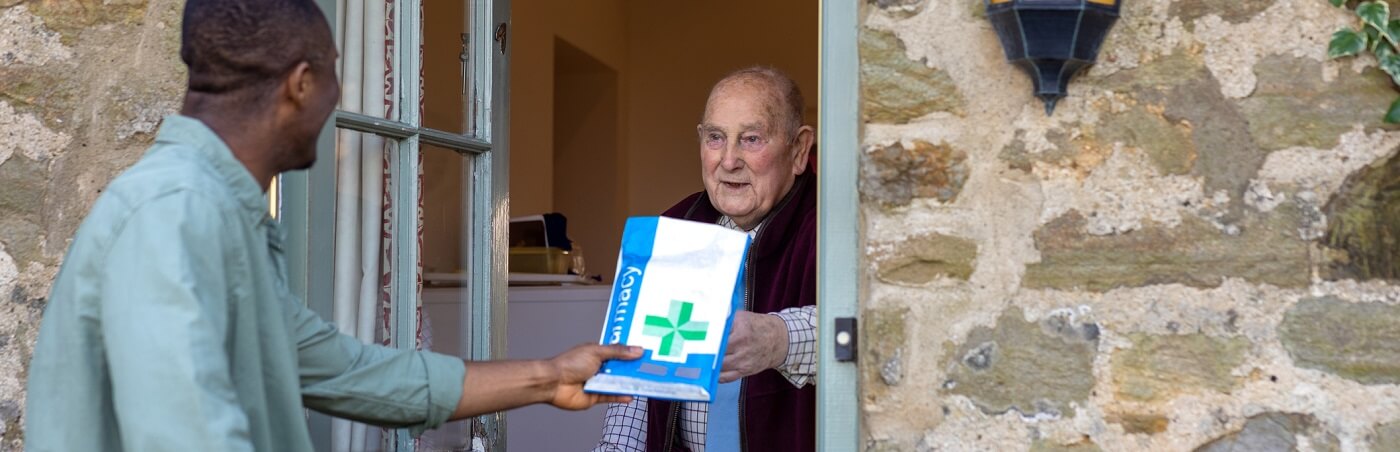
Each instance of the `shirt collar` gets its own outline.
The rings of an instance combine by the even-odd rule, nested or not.
[[[233,156],[232,151],[213,130],[197,119],[177,114],[166,116],[156,137],[156,142],[187,147],[193,150],[193,154],[209,163],[218,175],[223,183],[227,185],[251,221],[260,223],[268,214],[267,205],[262,189],[245,166]]]
[[[722,215],[716,224],[734,230],[747,233],[751,238],[755,237],[759,230],[763,227],[767,220],[766,218],[751,230],[746,230],[739,226],[733,219],[726,215]]]

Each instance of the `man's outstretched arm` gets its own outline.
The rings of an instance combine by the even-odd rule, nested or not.
[[[628,403],[631,397],[583,393],[583,383],[597,372],[604,361],[614,359],[637,359],[643,354],[641,348],[616,345],[605,346],[593,344],[578,346],[549,360],[467,362],[461,398],[451,418],[455,420],[537,403],[548,403],[561,409],[582,410],[600,403]]]
[[[582,393],[583,382],[598,372],[602,362],[609,359],[634,359],[641,356],[641,350],[631,351],[622,346],[581,345],[549,360],[464,362],[459,358],[423,350],[402,350],[364,343],[340,333],[296,300],[288,300],[287,309],[297,325],[303,401],[307,407],[339,417],[387,427],[406,427],[416,434],[447,421],[538,403],[549,403],[565,409],[584,409],[594,404],[628,400],[623,398]]]

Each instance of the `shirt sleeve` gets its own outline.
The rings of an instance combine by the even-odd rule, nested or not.
[[[395,428],[409,428],[414,436],[445,423],[455,410],[462,395],[466,369],[464,361],[458,358],[427,351],[394,349],[374,344],[366,344],[341,333],[298,301],[287,303],[298,340],[298,354],[303,400],[307,407],[336,416],[371,424]]]
[[[230,359],[223,342],[230,329],[230,292],[236,282],[227,279],[231,260],[237,258],[226,242],[233,219],[210,202],[191,192],[175,192],[137,206],[115,235],[106,254],[101,279],[100,328],[112,384],[113,404],[124,450],[169,450],[252,451],[249,424],[232,382]]]
[[[625,404],[611,404],[607,410],[602,438],[593,452],[644,452],[647,436],[647,399],[643,397],[634,397],[632,402]]]
[[[809,384],[816,384],[816,325],[815,306],[810,305],[786,309],[774,314],[782,319],[787,327],[788,335],[788,353],[784,363],[780,365],[777,369],[790,383],[799,388]]]

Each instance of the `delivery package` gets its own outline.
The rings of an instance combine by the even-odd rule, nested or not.
[[[645,351],[641,359],[630,361],[609,361],[584,385],[587,392],[642,396],[659,399],[712,402],[734,313],[743,308],[745,258],[751,239],[747,234],[716,225],[662,217],[632,217],[626,223],[610,301],[600,340],[602,344],[619,344],[642,347]]]

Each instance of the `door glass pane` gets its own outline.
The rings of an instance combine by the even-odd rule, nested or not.
[[[343,110],[379,118],[395,119],[397,115],[395,103],[397,98],[393,81],[396,59],[393,45],[398,21],[392,20],[393,4],[384,0],[335,0],[337,4],[335,14],[337,43],[340,54],[338,73],[343,87],[339,108]]]
[[[365,343],[387,343],[390,293],[386,277],[393,270],[389,247],[394,235],[392,218],[391,187],[392,182],[385,157],[396,145],[396,141],[370,134],[341,129],[336,131],[335,161],[317,163],[336,166],[333,250],[311,250],[317,265],[332,264],[332,305],[330,321],[343,333],[353,336]],[[349,450],[339,446],[364,445],[367,450],[383,450],[383,440],[388,438],[383,429],[338,419],[331,424],[333,450]],[[331,258],[331,263],[320,259]]]
[[[421,145],[422,160],[422,226],[420,254],[423,264],[422,326],[425,347],[437,352],[465,358],[470,356],[471,336],[470,332],[472,275],[470,256],[472,183],[473,157],[431,145]],[[470,450],[470,420],[447,423],[422,437],[421,450]]]
[[[478,58],[489,59],[490,55],[476,55],[479,45],[491,42],[492,37],[469,33],[471,18],[469,1],[436,1],[423,3],[422,42],[422,118],[424,127],[460,134],[474,135],[478,100],[481,94],[474,76]]]

